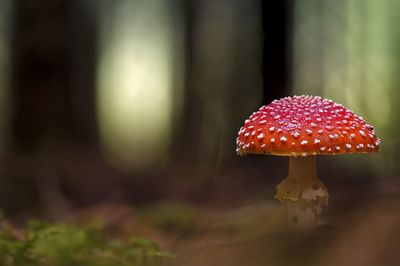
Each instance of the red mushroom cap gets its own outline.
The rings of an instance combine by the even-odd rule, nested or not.
[[[365,123],[362,117],[356,115],[344,106],[333,101],[316,96],[302,96],[287,97],[277,100],[266,106],[262,106],[259,110],[251,115],[245,122],[244,126],[239,129],[237,141],[237,153],[243,155],[250,153],[263,153],[286,156],[296,156],[345,154],[379,152],[380,139],[376,137],[373,127]]]

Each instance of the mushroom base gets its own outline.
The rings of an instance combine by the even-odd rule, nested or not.
[[[275,198],[288,205],[288,215],[289,221],[299,224],[306,225],[314,225],[318,224],[318,219],[322,211],[322,207],[328,204],[328,200],[329,196],[326,188],[322,181],[316,176],[316,165],[314,156],[310,156],[306,157],[290,157],[289,164],[289,172],[288,177],[281,182],[277,187],[277,193]]]

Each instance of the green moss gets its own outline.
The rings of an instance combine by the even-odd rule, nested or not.
[[[108,240],[98,229],[81,227],[67,224],[56,225],[52,225],[36,221],[30,221],[28,227],[26,240],[18,240],[14,238],[4,229],[0,230],[0,265],[17,266],[60,265],[97,266],[120,265],[124,266],[161,265],[166,265],[171,261],[172,257],[169,253],[161,251],[155,243],[145,239],[133,239],[127,242],[115,240]]]

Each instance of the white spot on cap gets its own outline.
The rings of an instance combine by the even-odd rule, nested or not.
[[[281,142],[286,142],[287,140],[288,139],[284,136],[283,135],[280,139]]]
[[[366,137],[366,135],[364,131],[363,130],[359,130],[359,132],[361,136]]]
[[[261,125],[266,124],[267,121],[265,120],[261,120],[263,121],[259,121],[260,126]]]
[[[269,130],[271,132],[273,132],[275,128],[274,127],[270,127]]]
[[[338,151],[341,149],[339,148],[341,147],[337,146],[334,148]]]
[[[283,132],[281,131],[283,130],[279,128],[277,131],[277,133]]]
[[[330,139],[335,139],[335,136],[331,134],[329,136]]]
[[[265,148],[266,146],[266,144],[265,143],[261,145],[261,148]]]
[[[295,138],[299,137],[300,134],[298,132],[294,132],[293,135]]]
[[[274,119],[279,119],[280,117],[280,115],[276,115],[275,117],[274,115]]]
[[[310,123],[311,128],[312,127],[316,127],[318,125],[316,124],[312,122],[313,123]]]
[[[303,146],[308,144],[308,141],[307,140],[303,140],[302,142],[301,140],[301,145],[303,145]]]
[[[252,125],[247,128],[249,129],[253,129],[255,127]]]
[[[318,117],[317,119],[316,117],[316,121],[321,122],[322,120],[322,119]]]
[[[270,142],[273,143],[275,142],[275,139],[273,138],[271,138]]]
[[[318,130],[319,135],[320,134],[323,134],[323,130]]]
[[[255,130],[250,134],[253,136],[255,136],[256,132]]]
[[[304,157],[308,155],[308,153],[307,152],[303,152],[300,154]]]
[[[351,149],[352,145],[348,143],[345,145],[347,149]]]
[[[356,137],[357,136],[353,133],[350,134],[350,139],[352,139]]]
[[[306,129],[306,131],[307,135],[311,135],[312,133],[312,131],[308,129]]]
[[[248,119],[246,119],[245,122],[245,124],[247,124],[252,121]]]
[[[265,137],[264,133],[260,133],[257,137],[259,139],[263,139]]]
[[[327,148],[323,146],[324,147],[320,147],[320,150],[323,151]]]
[[[248,132],[243,135],[246,137],[248,137],[250,134]]]
[[[321,142],[319,139],[315,139],[314,142],[314,144],[317,144]]]

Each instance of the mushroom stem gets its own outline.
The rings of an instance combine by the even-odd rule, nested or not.
[[[305,157],[290,157],[289,162],[289,172],[288,177],[283,180],[277,187],[277,194],[275,198],[288,205],[288,217],[289,221],[302,226],[312,227],[317,225],[319,216],[321,213],[323,205],[327,205],[328,201],[328,192],[325,186],[316,174],[316,161],[315,156],[307,156]]]

